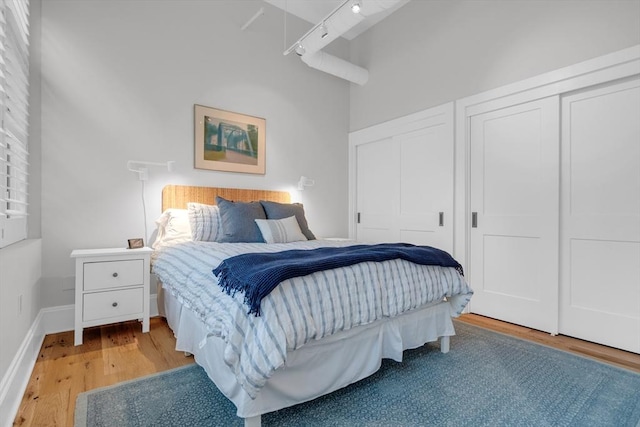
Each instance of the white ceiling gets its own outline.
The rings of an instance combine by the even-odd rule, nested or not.
[[[319,23],[336,8],[342,4],[345,0],[263,0],[266,2],[300,18],[305,20],[314,25]],[[388,16],[396,10],[406,4],[410,0],[403,0],[393,7],[385,11],[368,18],[343,35],[344,38],[351,40]]]

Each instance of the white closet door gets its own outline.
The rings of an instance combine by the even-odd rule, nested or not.
[[[562,104],[562,207],[561,238],[562,272],[561,276],[560,329],[561,333],[640,353],[640,80],[636,80],[585,91],[564,97]]]
[[[399,148],[394,146],[392,137],[377,141],[359,145],[356,150],[356,173],[357,193],[356,202],[358,218],[356,228],[356,239],[365,242],[387,242],[396,241],[398,237],[396,218],[398,214],[397,197],[399,190],[398,170],[399,160]]]
[[[470,117],[470,210],[477,213],[477,226],[470,229],[470,258],[468,276],[475,293],[469,306],[472,312],[553,333],[557,332],[559,173],[559,97],[553,97],[480,114]]]
[[[447,131],[444,123],[432,127],[394,137],[394,144],[400,147],[399,177],[400,181],[399,204],[399,240],[415,244],[434,246],[451,253],[453,246],[452,218],[453,210],[453,143],[446,137]]]
[[[453,144],[451,133],[452,122],[448,121],[446,125],[441,123],[422,129],[402,134],[374,142],[358,145],[356,149],[356,177],[358,222],[356,226],[356,240],[370,242],[402,242],[433,246],[451,252],[453,248]]]

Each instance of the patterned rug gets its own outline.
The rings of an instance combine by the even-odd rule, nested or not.
[[[606,365],[567,353],[462,323],[456,322],[456,336],[451,338],[451,351],[447,354],[440,353],[438,344],[428,344],[418,349],[406,351],[402,364],[385,359],[380,370],[370,377],[331,394],[299,405],[262,416],[262,426],[595,426],[640,426],[640,374]],[[81,394],[76,403],[76,426],[243,426],[243,421],[235,416],[235,407],[214,386],[200,367],[192,365]]]

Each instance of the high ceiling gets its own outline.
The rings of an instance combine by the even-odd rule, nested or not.
[[[314,25],[320,22],[336,8],[342,4],[346,0],[264,0],[266,2],[302,19],[303,19]],[[403,0],[393,7],[385,11],[368,18],[343,35],[344,38],[351,40],[385,18],[410,0]]]

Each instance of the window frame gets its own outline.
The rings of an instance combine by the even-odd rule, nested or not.
[[[27,232],[29,169],[28,132],[29,124],[29,0],[0,0],[0,248],[27,238]]]

